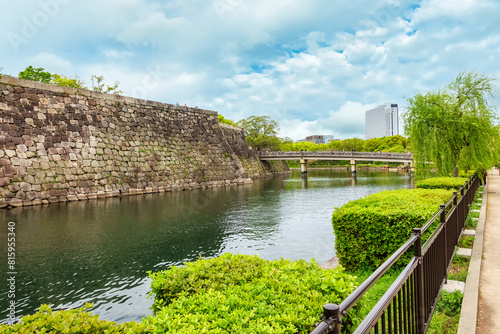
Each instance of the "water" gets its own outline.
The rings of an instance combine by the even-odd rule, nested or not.
[[[3,274],[10,271],[7,265],[7,222],[15,222],[16,243],[15,286],[16,316],[34,313],[41,304],[50,304],[55,309],[78,308],[89,302],[94,303],[93,311],[103,319],[120,322],[138,320],[151,313],[152,299],[148,298],[150,282],[146,271],[156,271],[203,257],[214,257],[225,252],[258,255],[266,259],[281,258],[315,260],[321,264],[335,255],[333,230],[330,219],[334,208],[347,202],[385,189],[410,188],[410,176],[403,174],[360,170],[354,182],[348,170],[309,171],[307,185],[300,177],[300,172],[294,172],[290,178],[280,177],[256,181],[251,185],[193,191],[127,197],[14,209],[0,211],[0,269]],[[9,286],[5,277],[0,283],[0,319],[6,322],[8,316]]]

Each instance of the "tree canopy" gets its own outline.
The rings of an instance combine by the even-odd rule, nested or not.
[[[473,169],[480,171],[491,167],[498,163],[499,155],[500,132],[494,123],[496,119],[495,109],[490,105],[488,100],[493,94],[495,87],[493,83],[494,79],[474,72],[463,72],[458,75],[454,81],[441,90],[433,92],[419,93],[407,100],[409,104],[405,117],[405,131],[410,140],[413,154],[417,166],[423,166],[430,161],[434,164],[439,174],[457,176],[459,168],[466,170]]]
[[[43,68],[35,68],[32,66],[28,66],[25,70],[20,72],[18,78],[23,79],[57,85],[67,87],[86,89],[89,89],[82,80],[77,77],[71,78],[61,74],[53,74],[47,71]],[[105,85],[103,76],[92,75],[91,79],[92,83],[91,89],[98,92],[118,94],[124,93],[118,89],[119,82],[117,80],[113,86]]]
[[[253,146],[259,149],[265,148],[273,150],[279,149],[280,139],[275,136],[279,130],[279,126],[277,122],[273,120],[268,116],[251,116],[247,118],[242,120],[237,123],[240,127],[244,129],[246,136],[247,143],[251,146]]]

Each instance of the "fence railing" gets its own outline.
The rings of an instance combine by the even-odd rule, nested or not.
[[[260,157],[291,157],[290,159],[296,158],[298,159],[304,156],[313,156],[324,157],[337,156],[342,157],[346,159],[353,158],[402,158],[406,160],[412,160],[412,153],[400,153],[378,152],[369,152],[347,151],[335,151],[331,150],[329,151],[259,151],[257,152]]]
[[[413,257],[390,287],[356,329],[353,334],[380,333],[389,333],[394,334],[401,333],[424,334],[427,330],[443,285],[447,279],[447,273],[454,255],[454,251],[464,227],[469,208],[473,201],[475,193],[480,184],[480,179],[475,173],[460,189],[460,193],[454,192],[452,198],[445,204],[441,205],[439,211],[421,228],[413,230],[412,237],[403,245],[351,294],[340,305],[330,304],[324,305],[323,319],[310,334],[340,334],[342,319],[356,303],[399,258],[413,246]],[[435,224],[439,224],[423,245],[421,236]]]

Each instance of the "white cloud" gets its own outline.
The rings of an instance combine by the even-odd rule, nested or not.
[[[301,1],[297,0],[256,1],[230,0],[192,1],[170,0],[162,2],[150,0],[87,0],[60,7],[57,13],[15,54],[6,37],[9,31],[21,33],[24,16],[29,19],[42,9],[38,3],[9,2],[0,13],[0,47],[4,52],[1,65],[4,73],[16,74],[29,65],[70,76],[78,75],[89,84],[91,74],[104,75],[107,82],[121,81],[120,87],[126,94],[164,102],[186,104],[216,110],[234,121],[254,115],[268,115],[280,122],[282,135],[292,137],[313,134],[333,134],[339,138],[364,135],[363,111],[372,106],[387,103],[397,103],[404,107],[404,100],[418,91],[441,88],[463,70],[474,70],[500,78],[498,55],[500,48],[500,25],[496,16],[500,9],[500,2],[492,0],[425,0],[418,2],[411,0],[391,0],[335,2],[324,0]]]
[[[28,65],[26,67],[30,65],[36,68],[43,66],[46,70],[52,73],[65,74],[69,76],[77,75],[72,73],[71,66],[72,65],[70,61],[65,59],[60,58],[57,54],[43,52],[31,57],[27,57],[26,60]]]

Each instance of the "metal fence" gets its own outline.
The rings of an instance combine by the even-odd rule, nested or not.
[[[461,188],[459,193],[455,192],[448,203],[441,205],[440,209],[422,228],[413,230],[412,237],[403,245],[349,296],[340,305],[328,304],[324,305],[323,319],[310,334],[340,334],[342,319],[355,304],[400,257],[409,249],[413,247],[413,257],[395,281],[371,311],[356,329],[353,334],[379,333],[400,334],[422,334],[426,332],[433,314],[442,286],[446,282],[448,270],[454,255],[454,251],[464,227],[469,208],[473,201],[475,193],[480,184],[480,180],[475,173]],[[422,246],[422,235],[435,224],[439,224],[437,227]]]

